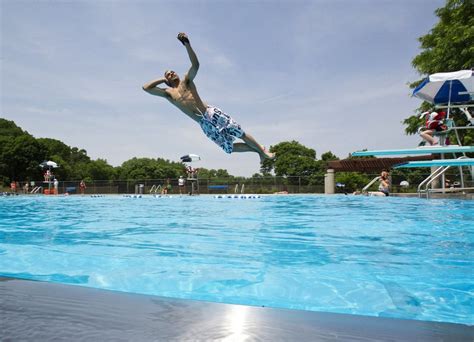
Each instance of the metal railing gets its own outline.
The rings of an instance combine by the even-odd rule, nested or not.
[[[362,193],[367,192],[367,191],[374,183],[380,179],[380,176],[377,176],[369,182],[362,190]]]
[[[445,183],[441,185],[443,186],[439,189],[429,189],[429,187],[449,170],[452,166],[441,166],[433,172],[424,180],[420,183],[417,189],[418,195],[421,198],[423,193],[426,194],[426,198],[430,198],[430,193],[437,192],[452,192],[456,191],[456,192],[468,190],[471,190],[472,188],[465,187],[464,179],[462,173],[462,167],[459,167],[461,175],[460,180],[461,178],[461,186],[457,188],[451,188],[448,191],[445,187]],[[463,159],[467,158],[466,156],[462,156],[456,159]]]

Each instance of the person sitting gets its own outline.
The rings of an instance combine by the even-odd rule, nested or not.
[[[52,174],[50,170],[48,168],[44,174],[44,178],[45,182],[49,182],[51,178]]]
[[[443,111],[438,112],[432,111],[434,112],[424,112],[419,118],[425,117],[425,127],[418,130],[420,135],[423,140],[420,144],[420,146],[425,145],[427,141],[431,146],[438,144],[433,137],[434,132],[441,132],[446,130],[447,128],[443,121],[447,114]]]
[[[357,195],[376,196],[389,196],[390,194],[390,185],[389,172],[385,170],[383,170],[378,178],[379,182],[379,184],[378,191],[368,191],[370,192],[362,191],[357,191],[353,192],[353,195]]]
[[[388,171],[384,170],[381,173],[379,180],[380,181],[378,189],[379,192],[386,196],[389,196],[390,192],[390,184],[389,175]]]
[[[195,169],[191,166],[190,165],[186,167],[186,171],[188,180],[195,179],[197,178],[197,173],[199,169]]]

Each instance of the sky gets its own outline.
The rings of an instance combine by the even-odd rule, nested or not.
[[[171,69],[183,75],[190,69],[190,62],[185,49],[176,37],[179,32],[186,32],[200,62],[200,68],[194,81],[203,101],[220,108],[234,118],[245,131],[266,147],[293,140],[315,150],[318,158],[328,150],[342,159],[355,150],[407,148],[417,146],[420,137],[406,135],[402,121],[414,113],[421,101],[413,97],[407,84],[423,77],[412,68],[411,61],[420,52],[418,37],[427,34],[436,23],[435,9],[444,6],[444,0],[199,0],[195,1],[105,0],[50,1],[46,0],[1,0],[1,98],[0,117],[11,120],[34,136],[58,139],[70,146],[85,149],[92,159],[102,158],[115,167],[134,157],[162,158],[177,162],[185,154],[193,153],[202,156],[196,167],[227,169],[234,176],[250,176],[260,171],[259,156],[255,153],[235,153],[228,155],[205,136],[198,125],[163,98],[152,96],[142,90],[143,83],[163,76],[164,70]]]

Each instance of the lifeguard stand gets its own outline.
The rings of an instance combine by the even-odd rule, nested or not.
[[[191,163],[201,160],[200,156],[199,156],[195,154],[190,154],[183,156],[180,158],[186,167],[187,178],[185,179],[189,182],[191,182],[191,190],[189,194],[192,195],[198,195],[199,193],[199,188],[198,169],[194,168]]]
[[[54,168],[58,168],[59,166],[56,162],[50,161],[45,161],[38,165],[47,173],[43,182],[43,194],[48,195],[57,195],[57,190],[54,186],[54,180],[52,170]]]

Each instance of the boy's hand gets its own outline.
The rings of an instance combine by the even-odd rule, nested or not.
[[[187,43],[189,44],[189,40],[186,34],[184,33],[179,33],[177,37],[178,41],[179,40],[184,46],[186,42]]]

